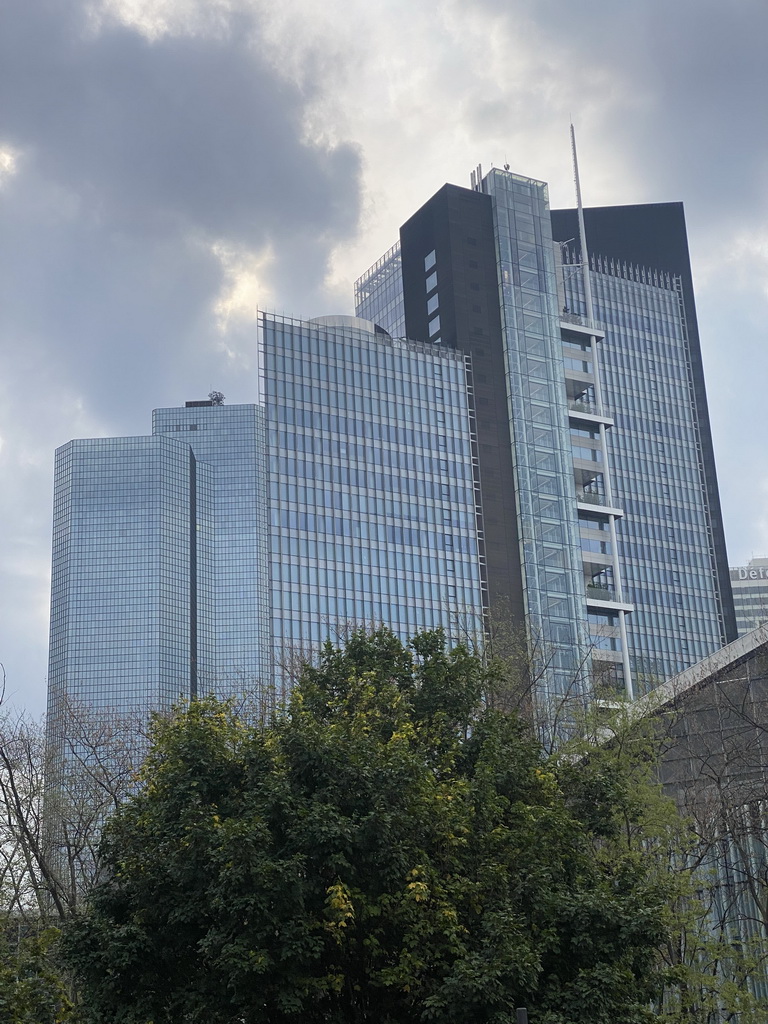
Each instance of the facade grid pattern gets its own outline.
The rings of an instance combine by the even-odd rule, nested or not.
[[[609,454],[614,471],[615,498],[626,514],[616,524],[627,598],[636,608],[627,621],[630,660],[639,693],[711,654],[725,642],[720,608],[710,520],[696,420],[687,338],[675,280],[641,273],[633,267],[611,266],[597,259],[590,273],[597,317],[606,324],[606,337],[601,346],[601,366],[615,424],[607,436]],[[568,307],[576,313],[585,313],[580,268],[565,266],[565,284]]]
[[[195,540],[189,550],[197,553],[199,608],[198,618],[200,657],[197,692],[224,695],[255,691],[260,693],[271,685],[271,658],[268,571],[268,524],[266,471],[266,436],[264,410],[259,405],[249,404],[156,409],[153,413],[153,433],[184,439],[194,453],[200,474],[211,476],[211,498],[209,506],[198,509]]]
[[[559,302],[546,184],[493,169],[483,181],[483,187],[494,199],[499,288],[516,493],[526,617],[533,650],[546,667],[539,684],[543,701],[587,690],[588,633],[586,601],[578,523],[562,344],[558,322]]]
[[[472,438],[465,357],[460,353],[396,341],[352,327],[342,329],[263,315],[265,405],[268,431],[272,607],[272,624],[276,664],[282,665],[352,625],[384,623],[405,639],[420,629],[442,627],[453,642],[481,628],[483,598],[472,460]]]
[[[358,316],[376,323],[395,338],[402,338],[406,336],[404,303],[401,277],[402,265],[400,246],[399,242],[394,245],[363,275],[355,283],[355,306]]]
[[[193,584],[189,559],[191,460],[188,446],[169,438],[139,437],[72,441],[57,452],[54,511],[52,602],[49,671],[49,728],[55,741],[56,724],[65,715],[67,702],[120,711],[167,705],[190,694],[192,659],[190,597]]]
[[[768,620],[768,558],[752,558],[747,566],[734,567],[730,568],[730,576],[738,634],[742,636]]]

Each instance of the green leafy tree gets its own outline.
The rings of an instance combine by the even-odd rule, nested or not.
[[[58,968],[56,950],[59,934],[54,927],[30,934],[19,919],[11,922],[6,922],[0,933],[0,1021],[5,1024],[76,1024],[66,983]]]
[[[669,876],[656,862],[619,840],[622,826],[635,823],[630,785],[575,755],[547,759],[521,720],[483,704],[483,662],[462,648],[446,653],[441,633],[422,634],[405,649],[390,632],[353,633],[342,650],[327,644],[317,667],[307,667],[286,711],[270,727],[245,726],[227,706],[202,700],[170,720],[157,720],[141,791],[119,809],[105,829],[103,854],[112,878],[93,892],[89,909],[69,927],[65,946],[91,1020],[116,1024],[268,1024],[456,1022],[507,1024],[516,1006],[526,1006],[536,1024],[640,1022],[651,1019],[650,1001],[660,987],[657,950],[666,937]]]

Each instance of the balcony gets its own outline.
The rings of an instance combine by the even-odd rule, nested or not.
[[[596,403],[589,401],[585,401],[579,398],[569,399],[568,406],[571,411],[585,413],[591,416],[600,417],[604,418],[609,416],[604,406],[602,412],[598,410]]]
[[[626,612],[630,612],[634,610],[634,605],[619,600],[614,589],[605,587],[601,587],[593,584],[587,584],[586,589],[586,598],[588,605],[592,605],[605,609],[607,605],[611,610],[622,610]]]
[[[603,462],[599,461],[589,461],[585,459],[573,458],[574,478],[578,493],[600,493],[604,486]]]
[[[576,496],[577,506],[581,506],[584,511],[598,511],[602,514],[617,517],[623,517],[624,513],[623,509],[612,505],[608,505],[606,495],[589,491],[577,490]]]
[[[602,423],[609,427],[613,425],[614,421],[610,412],[604,406],[602,412],[599,412],[595,404],[574,399],[568,402],[569,413],[572,417],[586,419],[594,423]]]
[[[614,566],[613,555],[606,553],[593,552],[582,549],[582,566],[585,576],[593,577],[605,569]]]
[[[563,311],[559,315],[559,320],[561,328],[567,330],[573,330],[580,334],[586,334],[600,338],[604,338],[606,331],[605,325],[599,321],[587,319],[587,317],[569,312]]]
[[[577,502],[607,507],[607,499],[605,494],[592,491],[582,490],[577,490]]]

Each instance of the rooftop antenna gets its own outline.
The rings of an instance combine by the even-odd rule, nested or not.
[[[575,186],[577,203],[579,238],[581,253],[581,261],[586,313],[587,317],[591,322],[594,318],[593,311],[593,303],[589,270],[589,257],[587,247],[577,155],[574,124],[571,122],[570,129]]]

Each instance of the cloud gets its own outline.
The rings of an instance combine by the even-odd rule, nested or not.
[[[714,219],[721,223],[742,212],[746,205],[766,203],[766,143],[758,127],[764,118],[764,99],[768,86],[768,64],[765,59],[765,39],[768,32],[768,7],[760,0],[736,0],[726,6],[717,0],[649,0],[642,4],[606,4],[601,0],[584,0],[576,5],[554,0],[519,0],[511,5],[498,0],[478,0],[479,18],[494,19],[496,29],[510,44],[522,30],[538,53],[547,54],[555,75],[544,75],[544,86],[568,94],[569,109],[578,125],[587,128],[590,147],[597,147],[600,156],[611,149],[621,154],[628,184],[657,200],[659,185],[676,192],[661,198],[672,199],[685,195],[689,204],[708,203]]]
[[[0,138],[22,157],[5,226],[15,238],[25,237],[10,296],[24,302],[33,283],[46,291],[36,315],[42,335],[66,341],[66,366],[93,379],[118,361],[145,355],[163,376],[174,371],[162,358],[163,340],[177,355],[193,342],[196,319],[210,314],[229,271],[216,254],[234,249],[257,257],[271,251],[274,263],[267,273],[278,290],[307,293],[320,292],[331,246],[355,230],[359,207],[359,155],[351,144],[318,145],[307,139],[304,121],[311,82],[301,90],[278,76],[260,48],[256,16],[231,15],[226,31],[213,36],[164,34],[152,41],[135,28],[104,18],[94,31],[78,4],[52,5],[35,0],[6,13],[0,62],[0,92],[16,98],[0,119]],[[35,240],[45,233],[45,252],[36,251]],[[296,252],[302,252],[300,275],[296,275]]]
[[[147,432],[152,407],[180,403],[218,386],[234,400],[248,401],[255,393],[242,369],[254,340],[247,305],[271,299],[315,313],[326,299],[324,281],[334,246],[355,233],[360,210],[361,160],[357,146],[312,128],[313,104],[322,80],[322,59],[308,64],[302,77],[282,72],[266,40],[258,9],[224,4],[101,4],[29,0],[4,6],[0,18],[0,228],[3,273],[0,277],[0,369],[6,392],[0,415],[1,568],[0,651],[15,690],[30,690],[38,707],[44,671],[49,547],[52,450],[72,437]]]

